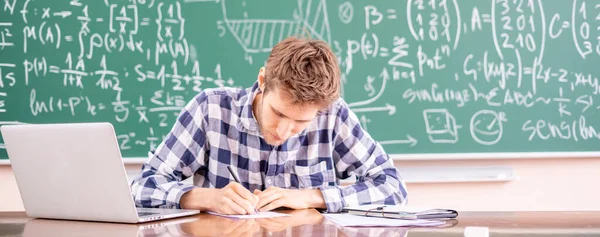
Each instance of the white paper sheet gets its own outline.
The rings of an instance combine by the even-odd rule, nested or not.
[[[339,226],[350,227],[387,227],[410,226],[419,226],[430,227],[443,225],[445,222],[441,221],[421,220],[407,220],[386,218],[372,217],[368,217],[356,215],[346,214],[324,214],[327,218]]]
[[[286,214],[268,211],[269,212],[258,212],[257,214],[237,215],[231,215],[216,213],[212,212],[208,212],[209,214],[226,217],[229,218],[242,219],[261,218],[272,218],[276,217],[291,216],[288,214]]]

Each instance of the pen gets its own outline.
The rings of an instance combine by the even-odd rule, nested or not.
[[[232,166],[228,165],[227,168],[229,172],[234,179],[237,183],[241,184],[241,182],[236,173],[231,167]],[[257,214],[258,212],[258,211],[255,206],[254,209]]]

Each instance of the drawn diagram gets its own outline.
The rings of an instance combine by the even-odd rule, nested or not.
[[[453,115],[449,113],[447,109],[427,109],[423,111],[423,114],[426,126],[426,131],[428,135],[429,139],[432,143],[449,143],[453,144],[458,142],[458,135],[457,130],[462,126],[458,126],[455,119]]]
[[[253,53],[270,52],[273,46],[285,38],[292,35],[300,33],[305,29],[309,32],[311,37],[323,40],[330,44],[331,39],[329,22],[325,0],[297,0],[298,7],[294,12],[292,19],[247,19],[244,13],[244,19],[229,19],[227,13],[226,0],[221,0],[224,21],[226,26],[229,31],[236,39],[247,55]]]
[[[373,107],[361,108],[351,109],[356,113],[372,112],[379,111],[387,111],[388,113],[388,115],[394,115],[396,112],[396,106],[392,105],[388,104],[390,103],[385,103],[385,106],[379,107]]]
[[[493,145],[497,143],[502,137],[503,131],[503,122],[507,122],[506,116],[504,112],[497,113],[497,112],[489,110],[481,110],[474,114],[471,119],[470,124],[470,132],[473,139],[477,142],[484,145]]]
[[[379,73],[379,77],[383,80],[382,81],[381,87],[378,93],[372,97],[368,99],[363,101],[353,102],[347,105],[351,108],[368,105],[376,101],[381,97],[385,90],[387,81],[391,78],[386,68],[384,68],[380,74]]]
[[[407,139],[401,140],[396,140],[380,141],[378,142],[382,145],[401,144],[409,144],[409,147],[413,147],[417,145],[418,141],[418,140],[414,138],[409,134],[406,135]]]

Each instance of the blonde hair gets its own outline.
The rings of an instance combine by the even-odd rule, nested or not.
[[[289,37],[274,46],[266,63],[266,68],[264,81],[265,85],[265,93],[270,90],[276,88],[291,100],[292,104],[311,105],[315,105],[324,109],[340,97],[340,71],[336,57],[330,48],[325,42],[318,40]]]

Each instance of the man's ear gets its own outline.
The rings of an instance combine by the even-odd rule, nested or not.
[[[258,84],[261,91],[264,91],[265,87],[265,80],[264,82],[265,74],[265,68],[263,67],[262,66],[257,77]]]

